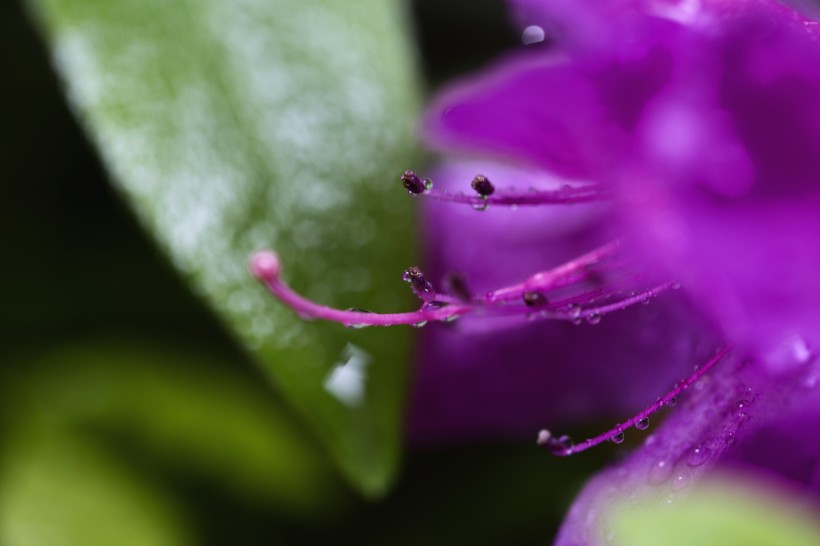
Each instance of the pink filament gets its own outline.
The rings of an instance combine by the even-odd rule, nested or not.
[[[482,207],[486,205],[515,206],[564,205],[586,203],[599,201],[608,197],[610,192],[598,185],[586,185],[584,186],[567,186],[554,190],[509,191],[497,190],[490,196],[470,195],[463,193],[455,193],[434,189],[429,189],[418,195],[453,203],[471,205],[475,207]]]
[[[567,456],[582,452],[604,442],[612,439],[658,411],[665,405],[669,405],[671,400],[676,398],[679,394],[700,379],[718,363],[730,353],[729,347],[719,350],[716,355],[703,366],[695,370],[693,374],[676,384],[674,388],[651,404],[645,409],[624,422],[599,435],[573,446],[550,442],[552,436],[544,430],[540,435],[539,444],[552,452],[556,456]]]
[[[494,291],[485,297],[463,302],[452,296],[435,292],[424,294],[422,298],[426,303],[417,311],[398,313],[376,313],[358,310],[341,310],[322,305],[307,299],[292,290],[281,278],[281,265],[276,254],[269,251],[258,252],[251,258],[250,269],[254,276],[262,282],[273,296],[292,309],[301,317],[327,320],[354,327],[373,326],[416,325],[436,321],[448,321],[469,313],[480,311],[483,315],[504,316],[520,316],[532,319],[565,320],[593,319],[647,300],[669,289],[672,283],[665,283],[633,294],[620,300],[603,305],[582,308],[577,304],[592,299],[598,291],[579,295],[573,299],[537,307],[528,306],[522,303],[517,305],[506,303],[514,298],[523,301],[524,294],[535,285],[540,292],[584,280],[589,268],[614,252],[618,246],[617,240],[579,258],[550,270],[539,273],[522,283]],[[439,303],[438,307],[429,302]]]

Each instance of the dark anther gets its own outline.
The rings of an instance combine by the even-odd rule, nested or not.
[[[492,183],[483,175],[477,175],[473,180],[471,184],[472,188],[482,197],[488,197],[494,193],[495,189]]]
[[[528,291],[523,293],[523,300],[525,304],[529,307],[538,307],[546,305],[548,301],[547,297],[542,294],[538,292]]]
[[[466,280],[464,276],[458,273],[451,273],[444,278],[444,286],[447,292],[462,301],[465,302],[469,301],[472,297],[472,295]]]
[[[416,292],[425,293],[433,292],[432,284],[426,280],[422,271],[418,267],[412,266],[404,271],[402,278],[404,281],[409,283]]]
[[[401,177],[404,188],[411,194],[420,194],[426,191],[427,187],[426,183],[412,170],[406,170]]]

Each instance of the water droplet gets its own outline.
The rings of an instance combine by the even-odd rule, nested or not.
[[[537,445],[544,447],[549,443],[552,438],[550,431],[546,429],[543,429],[538,432],[537,439]]]
[[[427,325],[427,321],[422,321],[412,324],[412,327],[415,328],[422,328]]]
[[[363,329],[372,325],[367,324],[345,323],[344,322],[344,326],[351,329]],[[349,308],[345,311],[353,313],[360,313],[373,314],[373,312],[369,310],[360,308]]]
[[[522,33],[521,38],[522,42],[526,45],[536,44],[544,41],[546,35],[544,30],[542,27],[535,25],[530,25],[525,28]]]
[[[641,419],[635,424],[635,428],[639,430],[646,430],[649,426],[649,418],[645,417]]]
[[[667,461],[662,459],[655,462],[649,470],[648,478],[648,482],[653,485],[659,485],[665,482],[670,478],[673,471],[673,466]]]
[[[485,201],[479,201],[481,202],[476,202],[471,205],[471,207],[475,210],[480,212],[483,211],[487,210],[489,204]]]
[[[666,401],[666,405],[670,407],[674,407],[677,403],[677,397],[673,396]]]
[[[671,486],[674,491],[679,491],[683,489],[687,486],[688,482],[688,476],[684,474],[680,474],[675,477],[672,482]]]
[[[599,312],[594,312],[586,316],[586,319],[589,324],[594,324],[592,325],[598,324],[601,322],[602,316]]]
[[[681,288],[681,282],[679,281],[674,281],[671,286],[671,287],[673,290],[677,290]]]
[[[686,461],[689,466],[694,467],[700,466],[707,462],[710,457],[711,453],[709,449],[704,447],[696,446],[688,451]]]
[[[433,189],[434,185],[433,181],[431,179],[427,178],[424,181],[424,186],[426,191]]]
[[[651,298],[648,296],[643,298],[642,297],[641,304],[645,305],[649,305],[651,302]]]
[[[619,431],[610,437],[610,441],[611,441],[616,444],[619,444],[623,443],[625,439],[625,435],[623,431]]]
[[[435,311],[445,307],[445,303],[437,301],[432,301],[426,302],[421,306],[421,311]]]
[[[443,320],[444,323],[452,323],[456,321],[459,317],[459,315],[454,315],[456,314],[445,317]]]
[[[576,319],[580,318],[582,310],[579,305],[575,304],[570,304],[566,306],[566,311],[571,318]]]

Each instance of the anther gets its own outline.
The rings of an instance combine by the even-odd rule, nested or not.
[[[421,297],[425,295],[429,295],[434,294],[434,290],[432,284],[428,281],[426,279],[423,272],[417,266],[411,266],[403,272],[402,278],[405,282],[409,283],[416,294]]]
[[[428,182],[423,180],[412,170],[407,169],[400,178],[401,178],[404,188],[411,194],[417,195],[425,192],[428,188]]]
[[[523,300],[525,304],[529,307],[539,307],[544,306],[548,304],[548,300],[546,296],[539,292],[531,291],[526,291],[523,295]]]
[[[471,181],[471,186],[480,196],[485,198],[491,195],[495,192],[495,188],[493,184],[483,175],[478,175]]]

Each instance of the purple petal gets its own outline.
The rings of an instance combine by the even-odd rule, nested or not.
[[[761,368],[734,357],[712,376],[695,385],[656,432],[646,438],[643,444],[624,462],[599,474],[588,483],[571,508],[560,531],[556,544],[560,546],[606,544],[610,528],[606,515],[615,502],[627,502],[634,505],[643,502],[657,502],[658,497],[671,502],[727,453],[735,460],[761,459],[755,451],[766,437],[760,435],[777,422],[779,416],[818,415],[817,391],[813,388],[795,389],[820,372],[815,364],[804,366],[798,373],[787,379],[781,376],[776,379],[761,372]],[[816,430],[804,427],[802,438],[795,438],[795,443],[768,447],[768,454],[785,470],[803,462],[807,452],[815,455],[811,470],[816,471]],[[801,476],[808,483],[817,475]]]
[[[668,86],[650,102],[636,132],[636,158],[619,170],[624,191],[634,197],[623,214],[648,253],[660,260],[670,273],[683,279],[685,288],[724,331],[728,338],[760,356],[775,352],[797,334],[815,346],[820,342],[820,291],[815,288],[820,272],[820,121],[820,75],[811,67],[820,66],[820,44],[793,12],[767,5],[765,12],[750,11],[727,22],[718,33],[688,41],[686,54],[681,54]]]

